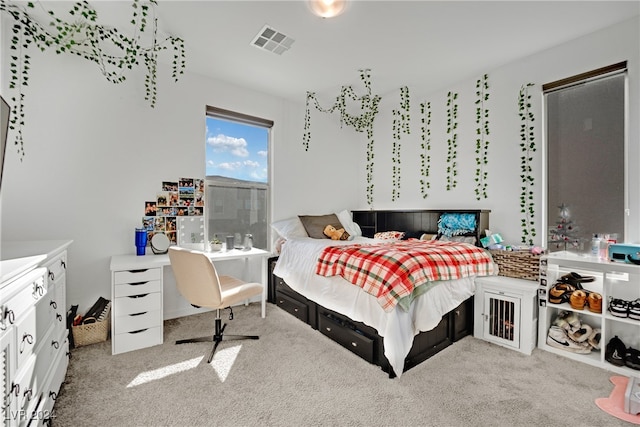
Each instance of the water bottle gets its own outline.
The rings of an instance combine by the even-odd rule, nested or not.
[[[596,257],[599,256],[600,250],[600,240],[601,240],[598,234],[593,234],[593,237],[591,243],[591,255]]]

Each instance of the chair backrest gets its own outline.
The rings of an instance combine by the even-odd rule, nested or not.
[[[218,308],[222,302],[221,289],[218,274],[213,264],[206,254],[199,251],[190,250],[173,246],[169,248],[169,256],[173,272],[175,277],[178,290],[187,300],[191,304],[203,307]]]

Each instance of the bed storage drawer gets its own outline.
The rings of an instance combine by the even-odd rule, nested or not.
[[[375,340],[366,335],[352,324],[326,311],[321,310],[318,315],[318,329],[325,335],[357,355],[371,363],[375,363]]]
[[[291,314],[306,323],[308,323],[308,306],[302,302],[288,296],[281,292],[279,292],[276,297],[276,302],[277,306]]]
[[[304,322],[310,325],[313,329],[317,329],[317,306],[315,302],[311,301],[299,294],[289,287],[283,279],[277,276],[273,275],[273,280],[275,283],[275,304]]]

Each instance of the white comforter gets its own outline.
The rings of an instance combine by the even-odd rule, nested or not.
[[[315,274],[316,262],[323,248],[327,246],[375,242],[375,240],[363,237],[357,237],[350,241],[334,241],[326,239],[298,238],[290,238],[283,246],[274,273],[281,278],[295,291],[328,309],[344,314],[353,320],[362,322],[376,329],[378,333],[384,340],[385,355],[398,377],[402,375],[405,359],[412,346],[413,337],[422,331],[427,331],[436,327],[444,314],[450,311],[474,294],[475,290],[474,278],[470,277],[458,280],[440,282],[415,299],[407,313],[398,305],[392,312],[385,312],[379,304],[376,298],[340,277],[323,277]]]

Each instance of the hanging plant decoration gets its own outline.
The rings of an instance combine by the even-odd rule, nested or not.
[[[423,102],[420,104],[421,120],[422,125],[421,128],[421,149],[420,158],[421,168],[420,173],[421,177],[420,181],[421,193],[423,198],[427,198],[428,194],[426,190],[430,189],[430,183],[427,178],[430,176],[430,167],[431,133],[430,127],[431,123],[431,107],[430,102]]]
[[[475,189],[476,199],[487,198],[488,158],[488,153],[489,141],[487,137],[490,133],[489,128],[489,111],[485,104],[489,97],[488,75],[484,74],[476,83],[476,121],[477,127],[476,131],[477,135],[476,144],[476,168],[475,177],[476,187]]]
[[[521,121],[520,130],[520,147],[522,152],[521,161],[521,179],[522,183],[520,199],[521,215],[522,213],[521,226],[522,232],[521,243],[526,244],[533,245],[533,239],[536,235],[534,216],[535,212],[534,205],[534,177],[532,173],[531,163],[533,160],[533,154],[536,150],[534,127],[533,123],[535,119],[531,107],[529,88],[533,86],[533,83],[527,83],[520,88],[518,99],[519,116]]]
[[[392,126],[393,134],[392,161],[392,201],[396,201],[400,197],[401,175],[401,133],[410,134],[410,111],[409,88],[405,86],[401,88],[400,97],[400,108],[392,110],[393,116],[393,122]]]
[[[456,101],[458,96],[457,93],[448,92],[447,97],[447,149],[447,155],[446,162],[447,166],[446,170],[447,180],[446,189],[447,191],[451,190],[457,186],[457,128],[458,124],[457,119],[457,112],[458,106]]]
[[[145,99],[154,108],[157,95],[157,67],[158,53],[169,48],[173,50],[172,77],[176,82],[185,69],[185,55],[184,40],[170,36],[160,41],[157,32],[157,19],[152,13],[157,1],[153,0],[144,3],[139,0],[133,0],[132,5],[133,10],[130,22],[133,27],[133,35],[128,35],[115,28],[98,24],[98,14],[86,1],[76,2],[68,12],[71,17],[69,22],[57,17],[53,11],[45,11],[51,21],[46,25],[41,24],[30,12],[38,2],[29,2],[22,6],[6,0],[0,0],[0,11],[13,19],[9,70],[10,74],[9,89],[16,90],[18,95],[12,97],[12,117],[8,128],[16,132],[15,143],[20,154],[24,155],[23,127],[25,123],[25,107],[24,103],[30,74],[31,60],[28,50],[32,45],[41,51],[52,49],[58,54],[67,53],[81,57],[98,65],[105,78],[111,83],[120,83],[126,80],[125,73],[141,63],[146,67],[145,86]],[[148,38],[149,31],[151,39],[144,45],[142,37]]]
[[[306,97],[305,124],[304,125],[303,144],[304,150],[308,152],[311,138],[310,105],[312,101],[316,110],[325,113],[330,113],[339,112],[341,126],[346,125],[352,127],[358,132],[366,132],[367,136],[366,172],[367,186],[366,190],[367,194],[367,204],[373,205],[373,180],[374,150],[373,127],[375,118],[378,112],[378,106],[381,100],[380,95],[372,95],[370,79],[370,69],[360,69],[360,78],[366,89],[366,93],[361,96],[357,96],[352,86],[342,86],[340,93],[336,98],[335,103],[329,108],[322,108],[314,92],[307,92]],[[360,102],[360,110],[359,114],[350,114],[347,110],[347,99]]]

